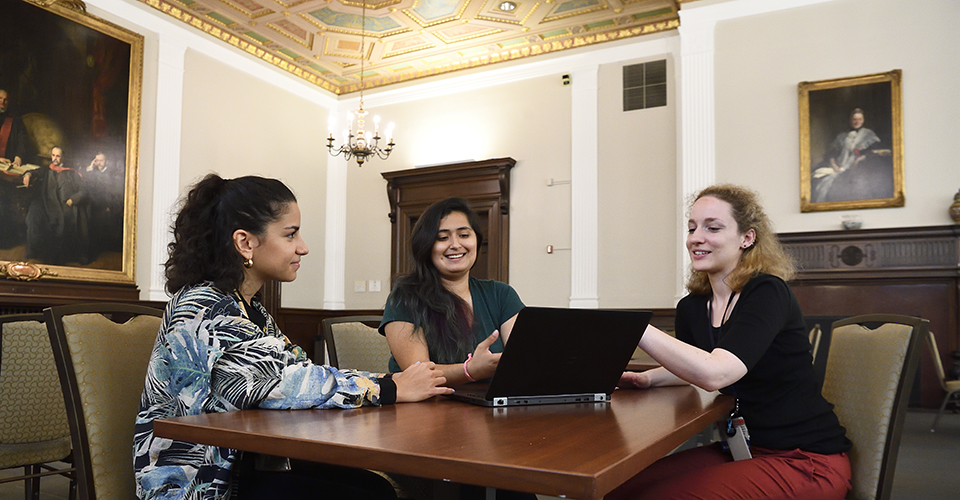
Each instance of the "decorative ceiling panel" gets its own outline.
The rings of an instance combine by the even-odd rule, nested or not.
[[[344,94],[359,91],[362,57],[366,89],[488,65],[674,29],[679,26],[678,9],[683,0],[367,0],[363,22],[364,0],[137,0],[333,93]]]

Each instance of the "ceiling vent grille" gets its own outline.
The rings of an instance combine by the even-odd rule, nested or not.
[[[648,108],[666,106],[667,100],[666,65],[666,60],[661,60],[627,66],[623,66],[623,112]]]

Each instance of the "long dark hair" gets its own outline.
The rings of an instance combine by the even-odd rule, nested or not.
[[[172,229],[174,239],[168,246],[169,258],[165,263],[166,291],[171,294],[188,285],[212,280],[219,289],[229,292],[239,289],[244,278],[243,257],[236,251],[232,237],[235,230],[242,229],[261,236],[265,233],[267,226],[282,217],[291,202],[297,202],[294,194],[279,180],[253,176],[247,176],[228,180],[210,173],[191,188],[182,203]]]
[[[414,226],[411,237],[411,246],[415,269],[396,280],[390,299],[394,308],[412,312],[414,330],[422,330],[432,361],[444,364],[461,362],[473,351],[474,335],[471,308],[465,301],[444,287],[439,272],[433,263],[432,254],[437,237],[441,220],[448,215],[455,212],[464,214],[476,236],[478,252],[483,240],[479,216],[471,208],[466,200],[455,197],[440,201],[428,207]]]

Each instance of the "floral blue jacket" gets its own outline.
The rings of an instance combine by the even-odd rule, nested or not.
[[[154,437],[153,424],[154,419],[256,408],[279,409],[328,408],[351,408],[366,405],[379,405],[380,389],[374,374],[313,364],[301,349],[288,341],[259,302],[252,303],[267,319],[266,329],[262,329],[248,319],[237,297],[223,292],[208,282],[182,288],[168,303],[147,370],[145,385],[135,425],[133,456],[138,498],[143,499],[226,499],[232,489],[231,472],[241,453],[235,450]]]

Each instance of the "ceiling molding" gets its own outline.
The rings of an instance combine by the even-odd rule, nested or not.
[[[583,68],[590,68],[605,64],[656,57],[679,53],[679,38],[675,32],[652,38],[638,39],[629,43],[531,62],[520,65],[489,69],[481,72],[456,76],[450,76],[404,88],[392,89],[383,89],[376,92],[364,95],[365,107],[370,108],[396,104],[475,90],[487,87],[551,75],[570,73]],[[358,98],[354,97],[340,102],[348,107],[355,105]]]
[[[535,59],[565,51],[675,30],[680,24],[678,0],[472,0],[367,0],[365,22],[362,0],[134,0],[212,39],[240,50],[321,89],[339,95],[360,91],[360,58],[364,62],[363,88],[373,89],[464,70],[498,65],[505,62]],[[107,0],[93,0],[94,6]]]

